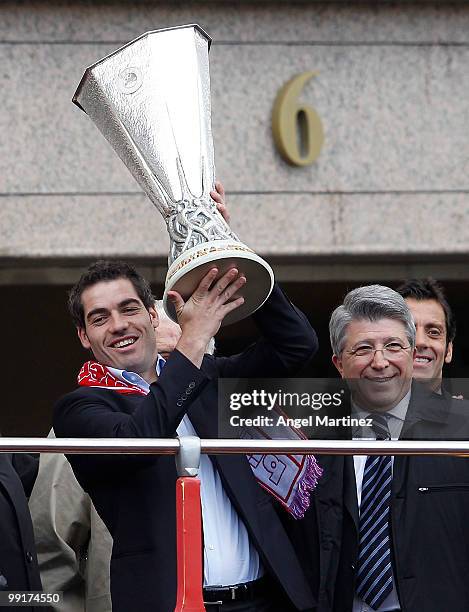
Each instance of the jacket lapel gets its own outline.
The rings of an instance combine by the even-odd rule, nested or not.
[[[408,409],[400,438],[403,439],[423,439],[426,437],[431,440],[436,432],[441,430],[446,427],[450,413],[448,400],[442,395],[431,392],[423,385],[414,381],[412,384],[411,396]]]

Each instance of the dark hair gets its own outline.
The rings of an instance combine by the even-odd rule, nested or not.
[[[423,279],[411,279],[406,281],[395,290],[405,298],[410,298],[418,301],[427,300],[434,300],[438,302],[443,309],[445,316],[447,343],[452,342],[456,334],[456,322],[451,308],[448,302],[442,285],[432,278],[428,277]]]
[[[137,272],[135,268],[125,262],[100,260],[90,265],[70,291],[68,298],[68,308],[73,321],[76,327],[84,329],[85,327],[84,311],[81,297],[85,289],[99,282],[107,282],[123,278],[129,280],[132,284],[139,298],[147,309],[154,306],[154,298],[149,283]]]

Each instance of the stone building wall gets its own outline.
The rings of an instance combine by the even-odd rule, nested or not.
[[[467,278],[469,247],[469,3],[356,3],[228,2],[208,3],[120,2],[3,2],[0,6],[0,75],[0,283],[65,283],[76,276],[76,266],[100,256],[130,258],[141,263],[154,280],[162,281],[168,245],[163,221],[89,119],[70,100],[86,67],[144,31],[197,21],[214,39],[211,52],[212,108],[217,172],[227,188],[234,227],[243,241],[273,261],[279,275],[292,280],[353,277],[359,267],[362,275],[386,277],[388,266],[399,265],[415,270],[427,265],[451,275],[448,267]],[[310,70],[319,72],[304,88],[300,100],[316,109],[324,126],[325,143],[315,164],[303,168],[287,165],[274,146],[271,131],[271,111],[278,90],[296,74]]]

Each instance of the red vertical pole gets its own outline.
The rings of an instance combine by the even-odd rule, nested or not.
[[[195,477],[179,477],[176,483],[177,564],[177,600],[175,612],[205,612],[202,589],[202,535],[200,489],[200,480]]]

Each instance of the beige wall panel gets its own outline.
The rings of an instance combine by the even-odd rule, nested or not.
[[[13,41],[127,41],[147,30],[195,22],[200,23],[216,41],[300,42],[320,41],[367,42],[468,42],[469,22],[469,9],[467,5],[451,6],[441,2],[426,6],[380,6],[380,2],[371,2],[368,7],[360,3],[325,3],[307,2],[292,7],[290,2],[265,3],[233,2],[205,3],[133,2],[90,2],[41,2],[35,1],[3,2],[0,11],[0,40]]]
[[[214,124],[219,175],[231,186],[248,191],[293,190],[331,191],[436,190],[467,189],[469,185],[469,141],[467,137],[469,81],[469,47],[374,47],[360,46],[338,47],[261,47],[248,45],[216,48],[212,57]],[[294,75],[307,70],[318,70],[320,74],[305,87],[301,100],[313,106],[322,118],[325,132],[325,144],[315,165],[302,169],[292,168],[281,159],[272,145],[270,122],[272,105],[278,89]],[[221,69],[229,70],[225,77]]]
[[[85,114],[72,104],[71,99],[85,67],[114,48],[108,45],[91,46],[85,45],[7,45],[0,45],[0,62],[2,66],[4,87],[0,90],[0,129],[2,136],[0,143],[0,192],[33,193],[89,191],[125,191],[138,189],[126,169]]]
[[[444,255],[467,253],[469,249],[469,196],[465,194],[448,194],[316,195],[261,195],[263,196],[229,195],[229,202],[233,226],[240,238],[261,254],[268,256],[362,255],[368,253],[372,264],[374,254],[433,255],[437,253]],[[0,257],[19,258],[115,257],[156,258],[161,264],[168,251],[168,239],[162,218],[144,196],[115,196],[44,197],[40,196],[4,197],[0,199]]]
[[[268,46],[236,45],[214,47],[211,62],[214,131],[218,173],[231,191],[348,191],[463,190],[469,188],[469,141],[466,134],[469,121],[469,47]],[[112,49],[111,45],[0,45],[0,60],[6,85],[0,93],[0,193],[64,192],[116,192],[137,191],[138,187],[93,124],[69,101],[85,67]],[[326,141],[322,152],[314,166],[301,169],[291,167],[282,160],[273,146],[270,124],[271,108],[278,89],[292,76],[306,70],[319,70],[320,74],[305,87],[301,100],[314,106],[323,120]]]
[[[288,194],[230,195],[228,199],[233,227],[241,239],[261,254],[277,256],[300,255],[344,255],[383,254],[390,253],[398,255],[435,254],[460,254],[469,252],[469,194],[340,194],[334,195]]]
[[[40,196],[4,197],[0,199],[0,257],[21,257],[26,256],[35,258],[46,257],[110,257],[124,255],[128,257],[167,256],[169,241],[163,219],[145,195],[136,194],[128,196],[108,195],[82,196]]]

